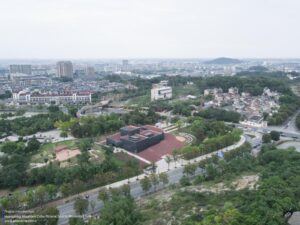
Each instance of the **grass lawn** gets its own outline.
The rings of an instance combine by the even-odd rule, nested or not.
[[[68,147],[69,149],[73,149],[77,147],[76,146],[77,140],[67,140],[65,141],[53,143],[48,143],[41,146],[38,153],[32,156],[31,161],[31,163],[44,163],[44,159],[46,158],[49,160],[50,160],[54,159],[53,155],[55,152],[55,148],[58,146],[64,145]]]
[[[96,144],[94,144],[91,151],[90,152],[91,160],[94,161],[100,162],[104,161],[105,157],[105,154],[101,146],[102,145]]]
[[[134,97],[129,100],[127,105],[132,105],[137,104],[139,106],[147,107],[150,102],[150,92],[149,94],[141,96],[135,97]]]
[[[60,166],[61,168],[73,166],[77,165],[77,157],[74,157],[67,160],[63,161],[60,162]]]
[[[80,138],[76,140],[68,140],[55,143],[48,143],[41,146],[38,153],[32,156],[31,161],[31,163],[44,163],[44,159],[47,158],[48,160],[52,160],[54,159],[53,154],[55,154],[55,148],[58,146],[66,146],[70,149],[76,149],[77,147],[77,143],[80,142]],[[93,161],[103,161],[105,158],[104,152],[102,149],[101,145],[95,144],[94,144],[90,153],[91,156]],[[78,162],[77,161],[76,157],[74,157],[70,159],[65,161],[66,162],[60,162],[62,167],[76,164]]]
[[[117,160],[116,161],[119,167],[123,167],[126,163],[126,162],[130,161],[134,161],[139,164],[139,168],[141,171],[146,167],[149,165],[125,153],[121,152],[118,153],[115,153],[114,155]]]

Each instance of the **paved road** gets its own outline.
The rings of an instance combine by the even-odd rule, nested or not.
[[[62,217],[60,217],[58,224],[62,225],[64,224],[68,224],[68,218],[65,217],[68,216],[76,215],[76,214],[74,210],[74,201],[72,201],[72,202],[61,205],[57,207]],[[93,194],[89,196],[89,202],[94,201],[95,203],[95,207],[93,211],[90,205],[87,214],[93,214],[99,212],[100,210],[103,206],[103,202],[98,200],[97,198],[98,196],[98,192]],[[173,170],[168,173],[169,177],[169,183],[171,184],[178,183],[181,177],[182,177],[183,167],[181,167],[174,170]],[[135,198],[140,198],[144,193],[140,185],[139,181],[134,181],[130,183],[131,191],[131,195]],[[162,189],[163,185],[162,186],[161,184],[157,186],[157,190]],[[196,170],[196,175],[200,174],[202,170]],[[112,187],[115,185],[111,185]]]
[[[240,146],[245,143],[246,139],[243,135],[240,141],[233,145],[209,154],[198,157],[190,161],[182,161],[183,165],[178,163],[177,162],[178,167],[172,166],[170,171],[166,171],[168,174],[170,184],[178,183],[183,174],[183,166],[185,164],[192,162],[198,162],[221,152],[225,152],[230,151]],[[76,214],[74,210],[74,199],[69,202],[63,203],[58,205],[57,207],[60,213],[60,217],[58,223],[60,225],[68,224],[68,217],[71,217]],[[89,204],[89,208],[86,214],[89,215],[99,212],[102,207],[103,207],[103,203],[97,199],[98,195],[98,188],[92,192],[89,193],[89,197],[88,199],[91,204],[92,200],[95,204],[94,211]],[[129,183],[131,190],[131,195],[135,198],[140,198],[144,194],[139,182],[136,179],[136,177],[130,179],[130,183]],[[119,187],[127,183],[127,180],[123,180],[110,185],[107,185],[106,188],[110,187],[114,188],[115,187]],[[198,168],[195,174],[195,176],[203,172]],[[157,190],[162,189],[164,185],[160,184],[162,185],[157,186]],[[140,175],[139,178],[143,178],[141,177],[145,175]],[[162,172],[164,171],[159,171]]]
[[[284,129],[281,127],[274,126],[268,127],[259,128],[255,127],[251,127],[239,124],[234,124],[237,128],[241,128],[245,130],[250,130],[254,132],[264,133],[268,133],[272,131],[273,130],[280,132],[282,137],[288,137],[293,138],[300,139],[300,132],[295,130],[296,131],[291,131],[287,129]]]
[[[276,130],[284,132],[292,133],[296,133],[299,132],[298,127],[297,129],[295,122],[296,124],[296,118],[297,116],[300,112],[300,110],[299,110],[291,116],[283,125],[279,126],[268,126],[269,129]]]
[[[246,134],[245,132],[246,141],[250,143],[252,147],[252,154],[256,157],[260,151],[262,143],[262,135],[260,133],[256,132],[247,132]],[[255,135],[254,136],[254,137],[251,136]]]

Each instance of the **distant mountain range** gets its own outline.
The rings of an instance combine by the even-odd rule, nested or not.
[[[222,58],[217,58],[213,60],[207,61],[204,63],[209,64],[238,64],[244,62],[238,59],[234,59],[232,58],[220,57]]]

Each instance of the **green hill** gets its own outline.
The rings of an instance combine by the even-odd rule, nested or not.
[[[242,61],[238,59],[229,58],[221,57],[222,58],[217,58],[213,60],[207,61],[204,63],[209,64],[239,64],[243,62],[244,61]]]

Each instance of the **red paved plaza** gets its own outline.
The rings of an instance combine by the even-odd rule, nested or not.
[[[162,156],[169,154],[171,154],[174,149],[178,149],[184,146],[185,143],[181,141],[178,140],[174,135],[167,133],[165,133],[165,138],[159,143],[148,148],[137,154],[139,156],[149,161],[154,162],[155,162],[161,159]]]

